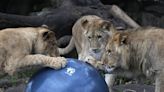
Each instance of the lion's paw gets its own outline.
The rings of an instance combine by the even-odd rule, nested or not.
[[[84,61],[94,66],[96,63],[95,57],[94,59],[92,56],[87,56]]]
[[[50,62],[47,64],[46,65],[50,67],[55,69],[59,69],[65,67],[67,63],[67,62],[66,58],[62,57],[54,57],[51,62]]]
[[[90,56],[87,56],[85,59],[86,62],[90,64],[94,67],[100,69],[102,69],[102,65],[103,65],[101,61],[97,61],[94,57]]]

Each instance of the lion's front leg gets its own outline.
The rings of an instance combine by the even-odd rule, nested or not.
[[[105,74],[105,80],[109,88],[109,91],[112,92],[113,92],[112,88],[114,84],[115,80],[115,75],[113,74]]]
[[[35,55],[28,55],[23,58],[19,59],[13,60],[8,61],[5,65],[5,69],[4,67],[5,72],[9,73],[11,76],[15,70],[16,72],[16,68],[17,69],[21,67],[35,65],[39,65],[51,67],[55,69],[59,69],[63,67],[65,67],[66,63],[66,59],[63,57],[51,57],[43,55],[37,54]]]

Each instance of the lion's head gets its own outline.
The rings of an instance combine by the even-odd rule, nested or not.
[[[124,69],[128,69],[129,68],[128,66],[129,56],[130,58],[129,46],[127,42],[127,40],[128,34],[123,32],[116,32],[109,41],[106,46],[105,53],[104,52],[103,57],[102,59],[103,63],[106,67],[106,70],[109,72],[111,72],[116,69],[120,68]]]
[[[91,20],[85,19],[81,21],[82,27],[84,29],[84,33],[83,33],[87,42],[89,45],[89,50],[88,52],[97,59],[100,59],[102,55],[103,50],[104,52],[105,46],[106,44],[108,39],[115,29],[111,22],[109,21],[104,20],[100,18],[99,19],[97,18],[98,19],[93,19]]]
[[[54,32],[49,30],[48,28],[43,27],[39,27],[38,30],[38,36],[36,37],[38,37],[35,43],[34,44],[34,51],[33,52],[37,54],[43,54],[55,57],[60,55],[59,54],[57,47],[57,42],[56,37]]]

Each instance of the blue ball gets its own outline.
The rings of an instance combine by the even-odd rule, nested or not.
[[[66,67],[58,70],[55,70],[51,68],[46,68],[42,69],[33,76],[29,81],[26,88],[26,92],[109,92],[108,89],[108,87],[105,82],[103,77],[101,76],[97,70],[88,64],[85,63],[76,59],[67,59],[68,63]]]

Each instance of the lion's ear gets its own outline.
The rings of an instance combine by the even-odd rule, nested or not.
[[[104,20],[104,22],[102,24],[101,28],[109,30],[112,25],[109,21]]]
[[[43,39],[45,40],[55,37],[55,36],[54,32],[50,31],[45,31],[47,32],[43,32],[42,35]]]
[[[118,45],[122,45],[127,44],[127,39],[128,35],[123,33],[116,33],[113,38],[113,39]]]
[[[111,36],[116,32],[116,28],[114,26],[111,21],[108,21],[104,20],[104,22],[102,24],[101,28],[105,29],[107,29],[103,31],[107,32],[108,35]]]
[[[49,29],[49,27],[45,24],[41,25],[42,29],[43,28]]]
[[[86,29],[86,25],[87,25],[89,21],[86,19],[84,20],[83,21],[82,19],[81,24],[84,29]]]
[[[127,39],[128,35],[126,34],[120,34],[120,43],[121,45],[126,44],[127,44]]]

